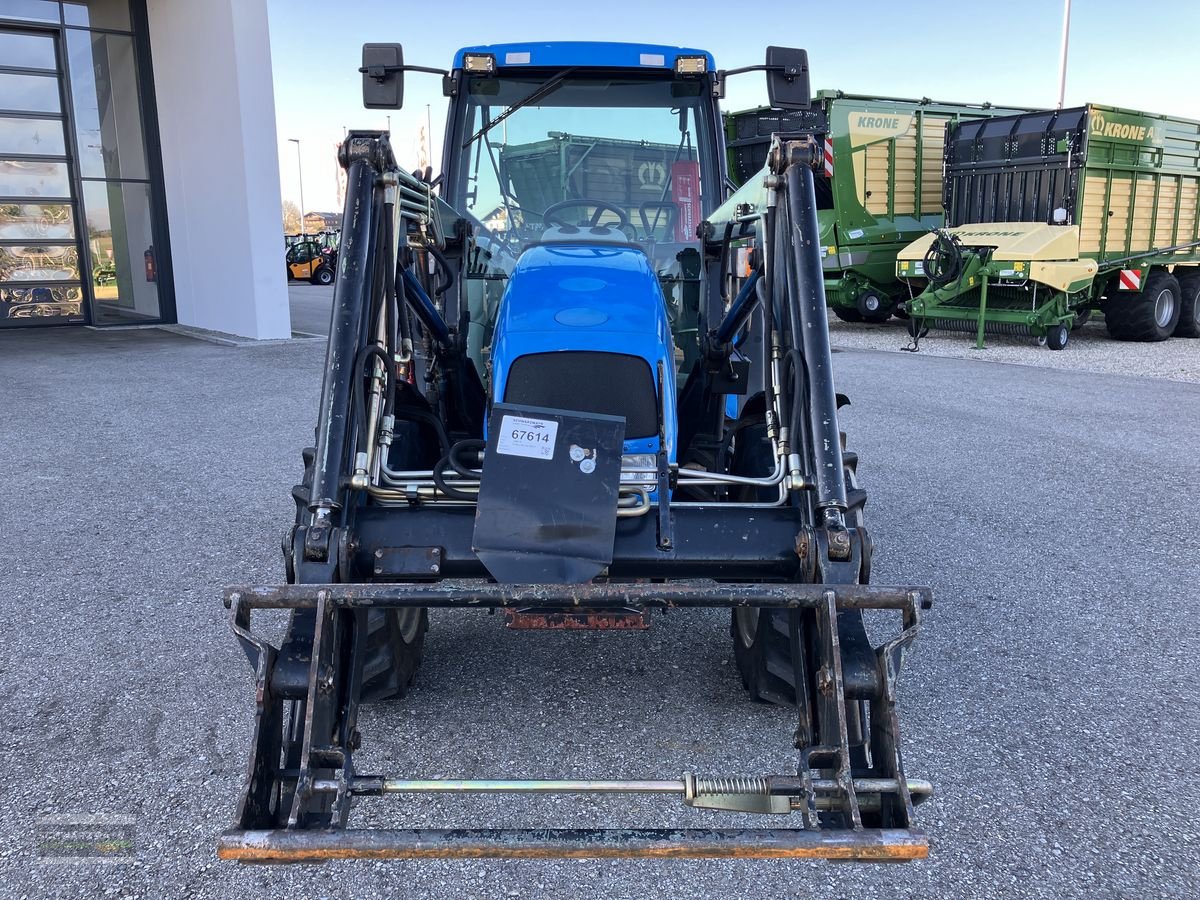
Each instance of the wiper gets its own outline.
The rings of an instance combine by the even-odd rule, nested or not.
[[[555,91],[563,84],[567,77],[575,71],[575,66],[564,70],[559,74],[536,89],[529,94],[506,109],[495,118],[485,124],[462,144],[464,149],[480,137],[518,110],[532,103],[537,102]]]

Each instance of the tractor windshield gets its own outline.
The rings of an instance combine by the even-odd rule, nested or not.
[[[482,279],[504,278],[526,245],[576,230],[585,239],[595,235],[642,245],[659,276],[678,342],[694,344],[695,312],[698,302],[701,259],[695,228],[721,197],[705,195],[717,163],[710,148],[717,146],[706,104],[712,104],[709,82],[641,72],[634,75],[553,73],[542,77],[526,72],[466,79],[456,138],[452,142],[451,183],[447,185],[447,201],[474,221],[479,252],[471,273]],[[473,296],[473,316],[485,326],[479,340],[485,340],[494,304]]]
[[[678,251],[695,244],[695,230],[703,216],[700,148],[705,147],[707,118],[696,114],[698,104],[706,101],[705,84],[699,80],[585,75],[538,78],[524,72],[519,75],[468,79],[456,170],[457,181],[451,203],[474,218],[491,250],[511,256],[555,226],[606,227],[647,248],[663,275]]]

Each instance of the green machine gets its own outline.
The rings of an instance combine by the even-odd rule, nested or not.
[[[1033,333],[1055,351],[1065,347],[1072,326],[1097,309],[1103,312],[1110,337],[1122,340],[1149,341],[1200,336],[1197,314],[1200,286],[1200,122],[1092,104],[1081,107],[954,124],[948,128],[945,189],[948,228],[915,241],[898,254],[897,272],[918,294],[908,304],[914,338],[930,326],[972,331],[981,350],[986,330]]]
[[[942,169],[946,124],[1024,111],[1012,108],[847,94],[840,91],[820,91],[809,110],[783,112],[763,107],[725,115],[730,175],[739,186],[763,169],[771,132],[811,134],[824,145],[824,168],[817,178],[818,214],[827,300],[837,316],[846,321],[885,322],[910,295],[895,273],[896,252],[943,224]]]

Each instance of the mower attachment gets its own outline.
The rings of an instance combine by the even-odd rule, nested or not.
[[[930,590],[850,584],[734,584],[711,582],[504,585],[480,581],[445,581],[426,584],[307,584],[230,588],[225,595],[236,633],[257,673],[257,717],[246,787],[235,828],[220,838],[218,856],[244,862],[310,862],[342,858],[675,858],[790,857],[880,861],[924,858],[929,850],[923,833],[912,828],[912,808],[932,792],[929,783],[904,778],[895,710],[896,680],[905,650],[916,636],[920,610],[931,604]],[[814,640],[792,640],[799,712],[794,742],[801,756],[797,775],[702,777],[687,773],[677,780],[411,780],[357,774],[351,759],[361,740],[356,725],[365,617],[371,609],[412,607],[497,608],[537,615],[567,611],[742,606],[790,610],[796,636],[803,628]],[[690,807],[742,813],[799,814],[802,827],[754,829],[346,829],[352,798],[396,793],[650,793],[675,795]],[[838,610],[891,609],[901,613],[901,632],[874,650],[874,678],[843,679],[843,651],[838,632]],[[281,652],[249,631],[252,609],[312,610],[317,622],[305,680],[281,664]]]

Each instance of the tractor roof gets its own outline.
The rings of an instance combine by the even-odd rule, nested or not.
[[[553,68],[577,67],[673,69],[677,56],[702,56],[706,58],[709,70],[715,69],[715,62],[711,54],[703,50],[652,44],[565,41],[561,42],[530,42],[473,46],[461,49],[455,54],[453,66],[457,70],[463,67],[464,54],[493,54],[498,68],[544,67]]]

